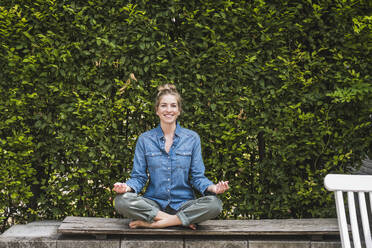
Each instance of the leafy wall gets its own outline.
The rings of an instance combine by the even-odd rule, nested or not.
[[[343,0],[313,1],[262,1],[197,0],[147,1],[98,0],[82,1],[31,0],[17,1],[1,0],[0,7],[0,222],[2,231],[11,224],[39,219],[61,219],[68,215],[91,216],[117,216],[112,207],[112,184],[128,177],[131,169],[134,147],[138,135],[159,124],[153,108],[156,86],[168,82],[175,82],[185,101],[180,124],[198,132],[202,140],[203,154],[208,177],[215,181],[230,180],[231,190],[223,196],[224,211],[220,218],[290,218],[334,216],[333,197],[323,188],[323,177],[330,172],[344,172],[359,165],[371,146],[372,87],[371,82],[372,61],[371,51],[372,5],[370,1]]]

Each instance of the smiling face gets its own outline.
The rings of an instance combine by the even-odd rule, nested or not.
[[[167,94],[162,96],[159,102],[159,104],[156,110],[156,114],[159,116],[161,124],[166,124],[168,125],[175,124],[177,119],[180,114],[180,110],[176,96],[169,94]]]

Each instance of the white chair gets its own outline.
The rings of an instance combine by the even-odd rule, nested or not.
[[[351,243],[349,237],[348,226],[344,204],[343,193],[346,192],[348,201],[349,215],[354,247],[358,248],[362,247],[359,232],[359,228],[358,219],[361,219],[366,248],[372,248],[371,234],[368,216],[368,210],[372,215],[371,209],[367,210],[367,205],[365,198],[365,194],[369,193],[370,205],[372,207],[372,175],[351,175],[329,174],[324,178],[324,183],[327,190],[334,191],[335,195],[336,206],[341,242],[343,248],[351,248]],[[354,194],[357,194],[359,199],[359,208],[360,218],[357,217],[356,205],[354,198]]]

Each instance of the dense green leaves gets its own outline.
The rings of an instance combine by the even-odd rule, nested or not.
[[[175,82],[184,99],[181,124],[198,132],[201,136],[207,175],[213,180],[230,180],[231,190],[223,196],[224,208],[223,218],[289,218],[334,216],[333,199],[323,186],[323,177],[330,172],[344,172],[357,167],[370,149],[372,144],[371,27],[371,4],[367,1],[281,1],[277,3],[262,1],[135,1],[106,1],[102,0],[82,1],[5,1],[0,4],[0,188],[0,223],[2,230],[13,223],[30,221],[36,218],[60,219],[68,215],[95,216],[117,216],[112,207],[112,184],[129,177],[135,143],[139,134],[157,125],[158,121],[152,107],[157,85],[168,82]]]

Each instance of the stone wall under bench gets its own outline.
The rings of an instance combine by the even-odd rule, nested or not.
[[[288,232],[284,235],[275,234],[271,235],[263,234],[259,231],[256,236],[252,231],[247,235],[218,235],[218,232],[211,235],[200,235],[194,232],[193,235],[189,235],[190,231],[185,229],[184,236],[182,229],[177,229],[175,236],[171,232],[165,230],[163,234],[152,235],[150,229],[143,229],[145,234],[141,234],[141,230],[137,230],[135,234],[108,234],[103,236],[91,235],[89,231],[84,231],[87,233],[73,234],[60,233],[58,230],[62,223],[61,221],[39,221],[23,225],[16,225],[12,227],[0,236],[0,248],[26,248],[30,247],[41,248],[123,248],[138,248],[142,247],[149,248],[248,248],[339,248],[341,245],[339,238],[334,232],[329,235],[300,235],[296,234],[292,235]],[[208,223],[212,226],[213,220]]]

